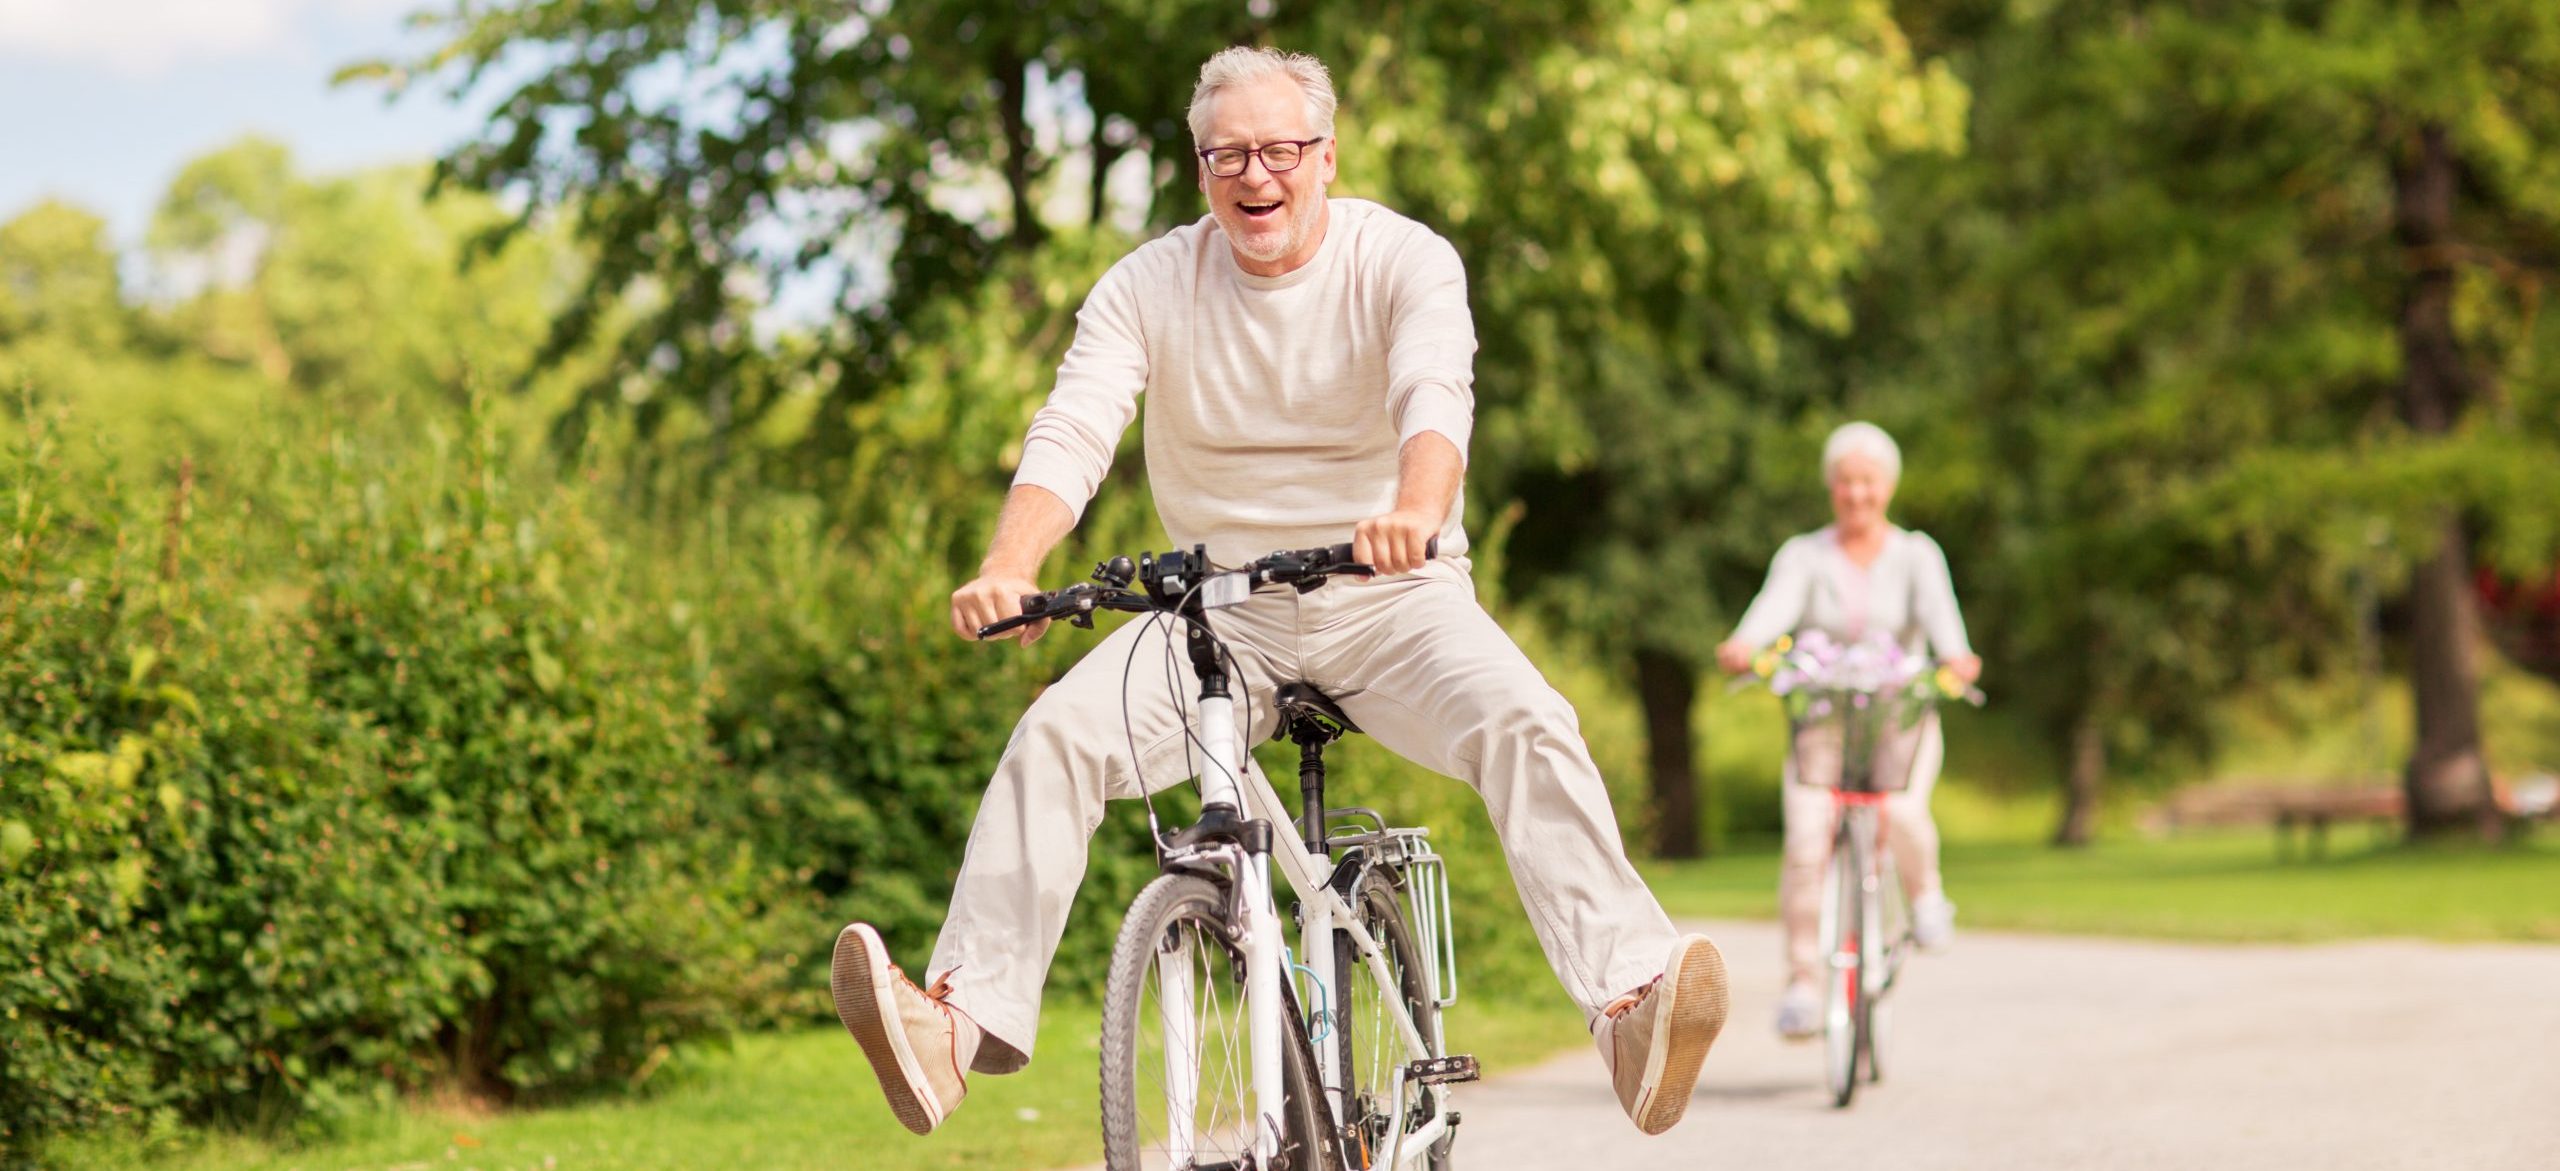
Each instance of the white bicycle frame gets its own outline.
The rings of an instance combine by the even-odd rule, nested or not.
[[[1197,730],[1208,760],[1197,777],[1202,806],[1225,804],[1274,827],[1270,857],[1298,899],[1303,919],[1298,956],[1324,995],[1337,986],[1333,931],[1349,935],[1367,976],[1376,983],[1406,1057],[1392,1071],[1389,1147],[1375,1166],[1398,1167],[1423,1156],[1450,1129],[1450,1093],[1435,1094],[1436,1114],[1408,1132],[1404,1093],[1407,1064],[1434,1057],[1409,1012],[1378,940],[1367,930],[1348,901],[1328,885],[1330,860],[1307,850],[1287,829],[1294,821],[1271,784],[1250,766],[1250,752],[1239,731],[1231,696],[1204,696],[1197,701]],[[1256,1115],[1255,1155],[1266,1163],[1277,1154],[1283,1095],[1283,1042],[1280,985],[1288,965],[1268,868],[1261,857],[1233,848],[1233,869],[1242,894],[1250,1068]],[[1340,1045],[1318,1046],[1318,1072],[1328,1113],[1337,1133],[1346,1112],[1348,1071],[1341,1069]],[[1195,1077],[1167,1076],[1168,1116],[1186,1129],[1198,1103],[1183,1099],[1194,1092]],[[1175,1024],[1175,990],[1167,988],[1162,996],[1169,1060],[1175,1037],[1189,1030],[1190,989],[1181,989],[1181,1024]],[[1435,1037],[1443,1002],[1438,946],[1423,956]],[[1170,1136],[1176,1163],[1189,1159],[1189,1135]],[[1330,1019],[1334,1008],[1327,1002],[1314,1015]]]

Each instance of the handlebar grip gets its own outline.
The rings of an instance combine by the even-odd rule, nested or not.
[[[1023,614],[988,625],[980,627],[977,632],[977,638],[982,641],[1035,622],[1045,620],[1045,616],[1036,614]]]
[[[982,641],[1011,630],[1050,618],[1048,611],[1058,595],[1054,592],[1039,592],[1020,596],[1020,601],[1023,613],[996,623],[980,627],[977,633],[978,639]]]
[[[1353,543],[1346,542],[1328,547],[1324,552],[1333,564],[1347,564],[1355,562]],[[1426,561],[1436,559],[1438,555],[1439,540],[1436,535],[1428,539],[1424,557]]]

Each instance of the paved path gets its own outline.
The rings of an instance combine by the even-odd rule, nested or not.
[[[1846,1112],[1828,1106],[1816,1047],[1779,1043],[1770,1027],[1778,987],[1774,924],[1705,924],[1724,949],[1736,976],[1735,1015],[1707,1064],[1685,1121],[1667,1135],[1646,1139],[1627,1125],[1590,1051],[1465,1088],[1457,1165],[1463,1171],[1628,1168],[1766,1168],[1776,1171],[2039,1168],[2560,1169],[2560,947],[2431,945],[2398,941],[2317,946],[2201,946],[1966,932],[1950,954],[1921,958],[1898,989],[1884,1083],[1864,1087]]]

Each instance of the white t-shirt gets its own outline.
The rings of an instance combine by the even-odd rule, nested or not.
[[[1144,455],[1160,519],[1177,546],[1206,543],[1215,562],[1232,565],[1275,550],[1348,542],[1357,523],[1393,510],[1403,442],[1424,431],[1439,432],[1465,454],[1472,425],[1472,357],[1476,347],[1461,262],[1451,245],[1422,225],[1367,200],[1331,199],[1324,241],[1310,262],[1278,278],[1244,273],[1214,218],[1205,217],[1133,250],[1102,277],[1078,314],[1078,329],[1049,398],[1028,428],[1014,485],[1037,485],[1059,496],[1079,519],[1110,465],[1118,440],[1147,394]],[[1442,556],[1464,554],[1463,498],[1451,510],[1439,538]]]
[[[1880,632],[1915,652],[1926,645],[1941,661],[1972,654],[1943,551],[1927,534],[1894,527],[1873,564],[1861,568],[1843,552],[1832,526],[1789,539],[1774,556],[1766,582],[1743,616],[1732,637],[1752,647],[1766,646],[1780,635],[1816,629],[1844,643]]]

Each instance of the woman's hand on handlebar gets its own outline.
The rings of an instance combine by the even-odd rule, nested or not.
[[[1970,686],[1978,682],[1982,671],[1982,659],[1977,655],[1970,654],[1945,661],[1942,666],[1950,672],[1963,684]]]
[[[1023,575],[992,569],[960,587],[952,596],[951,618],[955,632],[965,639],[976,640],[979,629],[1023,614],[1022,597],[1039,592],[1037,585]],[[1040,620],[1006,633],[993,641],[1014,641],[1026,646],[1038,640],[1051,623]]]
[[[1442,518],[1429,516],[1419,511],[1398,510],[1361,522],[1356,528],[1353,543],[1354,560],[1372,566],[1381,576],[1412,572],[1432,557],[1433,543],[1440,531]]]
[[[1755,649],[1738,639],[1728,639],[1717,646],[1715,653],[1718,667],[1729,674],[1740,674],[1750,670]]]

